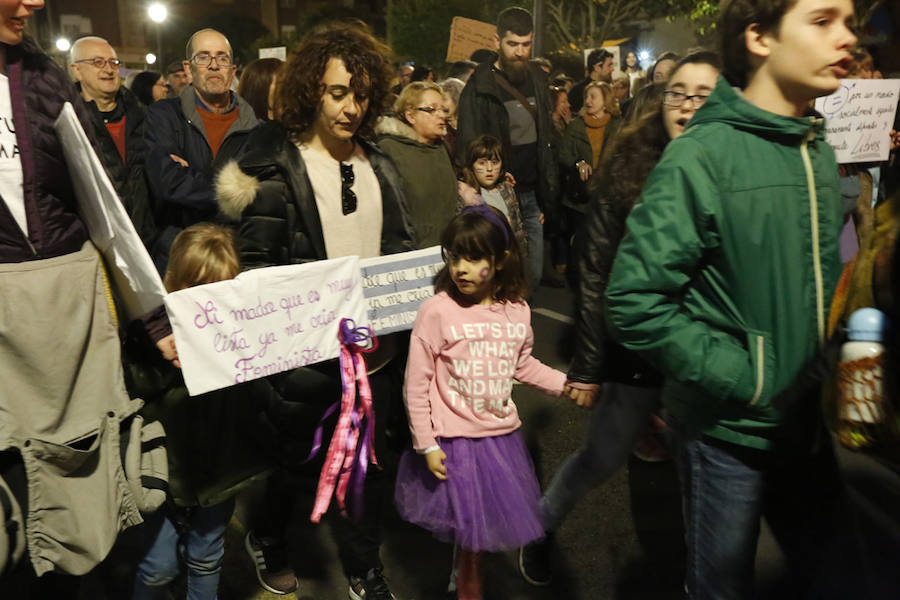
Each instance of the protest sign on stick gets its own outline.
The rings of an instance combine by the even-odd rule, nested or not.
[[[834,93],[816,100],[815,108],[826,117],[826,140],[834,148],[838,163],[878,162],[888,160],[890,149],[890,132],[894,122],[900,91],[900,80],[847,79],[841,80],[839,89]]]
[[[263,268],[242,273],[234,279],[190,288],[166,295],[165,304],[171,322],[187,388],[192,396],[337,357],[340,351],[339,326],[341,318],[353,319],[359,325],[366,319],[358,257],[353,256],[304,264]]]
[[[451,24],[450,38],[447,51],[446,62],[453,62],[461,60],[467,60],[475,50],[484,48],[494,50],[496,46],[496,25],[462,17],[454,17]]]
[[[434,295],[433,280],[444,264],[439,245],[427,249],[361,260],[363,294],[367,305],[367,322],[377,335],[412,329],[419,306],[428,298]]]

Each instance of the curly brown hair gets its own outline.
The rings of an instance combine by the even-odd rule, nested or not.
[[[280,119],[287,129],[292,140],[296,141],[311,128],[316,118],[323,92],[322,82],[329,60],[333,58],[340,58],[351,75],[350,86],[355,95],[368,97],[369,101],[368,107],[356,135],[369,138],[373,135],[375,122],[384,109],[389,95],[391,79],[393,75],[390,58],[391,52],[389,47],[375,38],[366,24],[361,21],[353,21],[330,23],[312,30],[292,52],[276,85],[275,99],[280,113]]]

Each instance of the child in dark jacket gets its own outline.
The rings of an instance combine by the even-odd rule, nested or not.
[[[268,473],[261,453],[252,442],[245,424],[253,422],[275,392],[265,378],[189,398],[180,370],[161,357],[153,344],[135,334],[126,341],[126,368],[129,391],[147,402],[142,413],[147,421],[158,419],[166,429],[170,480],[170,500],[165,508],[147,518],[145,529],[149,546],[138,567],[133,596],[135,600],[165,598],[167,585],[180,573],[182,557],[187,565],[188,598],[192,600],[215,600],[224,550],[224,533],[234,508],[234,497],[241,490]],[[187,228],[178,235],[173,243],[165,279],[166,288],[171,292],[194,286],[233,278],[240,272],[240,267],[232,232],[216,225],[202,223]]]

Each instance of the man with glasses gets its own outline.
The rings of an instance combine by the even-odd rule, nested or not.
[[[547,75],[541,68],[529,62],[534,35],[532,15],[522,8],[513,7],[500,12],[497,24],[497,42],[499,54],[495,62],[480,63],[462,92],[458,109],[459,127],[456,144],[457,163],[465,162],[463,155],[470,141],[483,134],[493,135],[503,142],[504,161],[516,182],[515,188],[527,234],[526,274],[531,288],[536,287],[540,281],[543,265],[543,238],[545,213],[555,217],[559,185],[557,161],[552,142],[555,132],[551,117],[552,109],[549,98]]]
[[[107,171],[138,234],[149,250],[156,233],[145,174],[144,109],[133,93],[122,84],[119,71],[120,62],[115,51],[104,38],[90,36],[76,40],[70,49],[70,65],[77,89],[89,108],[99,156]]]
[[[187,44],[184,68],[193,82],[184,87],[179,97],[157,102],[147,109],[147,124],[145,136],[149,152],[147,170],[155,204],[155,212],[160,232],[151,252],[159,271],[164,273],[168,258],[169,246],[179,231],[188,226],[215,216],[216,210],[213,187],[214,175],[242,146],[248,132],[259,122],[251,106],[230,89],[235,73],[232,49],[224,35],[212,29],[203,29],[193,34]]]

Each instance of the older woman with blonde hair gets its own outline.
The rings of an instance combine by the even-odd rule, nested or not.
[[[455,171],[443,139],[447,132],[448,106],[442,88],[433,82],[417,81],[405,87],[394,103],[393,116],[385,116],[376,124],[377,146],[391,158],[400,174],[412,224],[422,248],[439,244],[440,233],[457,211],[457,184]]]

